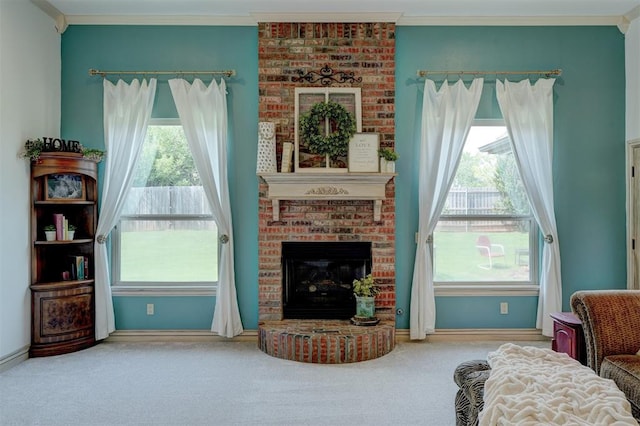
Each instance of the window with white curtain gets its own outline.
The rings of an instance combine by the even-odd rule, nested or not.
[[[218,235],[216,226],[182,128],[179,120],[165,120],[151,119],[140,160],[136,166],[134,180],[119,222],[114,233],[112,258],[114,285],[123,287],[198,288],[215,287],[218,277]]]
[[[530,210],[529,202],[517,169],[506,128],[503,120],[475,120],[468,135],[460,162],[443,211],[433,235],[434,284],[437,288],[463,286],[467,288],[495,286],[502,288],[509,285],[520,287],[537,285],[538,269],[538,228]]]

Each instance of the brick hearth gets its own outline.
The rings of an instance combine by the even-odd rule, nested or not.
[[[268,198],[268,185],[259,178],[259,301],[259,344],[263,351],[274,356],[308,362],[355,362],[382,356],[393,349],[395,333],[395,186],[393,178],[386,186],[386,198],[383,202],[380,221],[373,220],[373,202],[365,200],[282,200],[279,205],[279,220],[273,221],[273,204]],[[395,24],[389,23],[260,23],[259,28],[259,120],[275,122],[279,165],[283,142],[294,142],[294,87],[315,87],[311,84],[292,81],[298,70],[316,71],[327,64],[336,71],[353,72],[356,77],[362,77],[362,83],[331,86],[362,87],[362,131],[380,134],[380,147],[394,147],[395,124]],[[367,241],[372,243],[372,272],[381,285],[381,292],[376,299],[376,315],[382,323],[374,327],[355,327],[347,321],[297,320],[283,321],[281,256],[282,241]]]
[[[395,347],[395,324],[391,321],[368,327],[350,325],[348,321],[285,320],[261,323],[259,329],[259,344],[262,351],[272,356],[284,359],[303,362],[327,364],[347,363],[364,361],[374,359],[389,353]]]

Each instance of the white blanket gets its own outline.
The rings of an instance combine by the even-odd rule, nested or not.
[[[510,425],[638,425],[631,414],[630,404],[612,380],[601,378],[590,369],[564,354],[547,349],[532,347],[524,347],[508,343],[503,345],[496,351],[489,354],[488,361],[492,369],[484,390],[484,408],[479,415],[479,426]]]

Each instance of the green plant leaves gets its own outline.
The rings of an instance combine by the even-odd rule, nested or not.
[[[301,141],[306,144],[312,153],[333,157],[346,156],[348,152],[348,147],[349,141],[356,131],[356,122],[352,115],[341,105],[335,102],[329,101],[327,102],[321,102],[313,105],[310,111],[305,114],[301,115],[299,124],[300,128]],[[330,133],[325,135],[325,126],[327,118],[329,122]]]

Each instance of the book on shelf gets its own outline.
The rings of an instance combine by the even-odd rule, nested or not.
[[[70,237],[69,224],[69,220],[62,214],[54,213],[53,216],[54,221],[54,225],[56,229],[56,240],[61,241],[68,241],[74,239]]]
[[[80,255],[69,255],[68,257],[69,261],[68,266],[69,264],[70,279],[75,280],[82,280],[86,279],[85,269],[84,265],[84,261],[85,257]]]
[[[54,220],[54,225],[56,229],[56,240],[60,240],[58,241],[64,240],[64,215],[62,214],[53,214]]]

